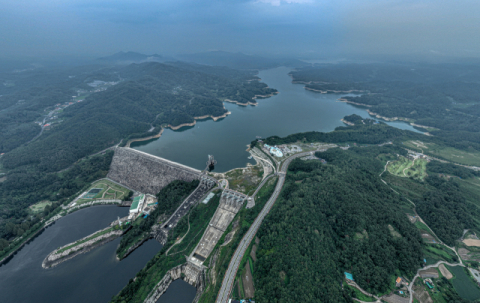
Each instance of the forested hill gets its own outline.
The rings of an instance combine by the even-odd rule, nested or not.
[[[194,121],[194,117],[207,115],[220,116],[226,112],[221,101],[226,98],[244,102],[248,101],[255,102],[253,98],[256,94],[265,95],[275,91],[259,81],[246,81],[255,79],[253,72],[244,72],[218,67],[205,67],[205,72],[202,71],[202,66],[181,64],[168,65],[151,62],[152,63],[134,64],[121,68],[109,69],[123,80],[103,91],[89,95],[84,101],[67,108],[58,116],[63,122],[54,125],[52,130],[44,132],[40,138],[29,144],[20,147],[6,154],[1,160],[4,167],[10,169],[25,165],[34,165],[43,171],[57,171],[70,165],[80,158],[113,145],[121,140],[133,135],[138,136],[147,132],[150,128],[168,124],[173,126]],[[5,138],[6,141],[17,139],[12,131],[12,137]],[[52,102],[49,98],[44,107],[50,106]],[[59,102],[65,99],[59,97],[53,102]]]
[[[260,245],[256,253],[258,260],[255,264],[254,276],[256,301],[265,302],[350,302],[352,295],[349,288],[342,285],[345,271],[352,273],[355,280],[361,287],[376,294],[392,288],[392,278],[398,273],[412,277],[420,265],[422,254],[421,238],[417,230],[400,208],[404,203],[389,187],[382,183],[378,175],[383,169],[383,163],[376,158],[381,154],[397,154],[402,150],[392,145],[381,147],[357,148],[346,151],[339,149],[332,149],[315,155],[328,161],[326,165],[317,160],[295,160],[290,164],[284,188],[280,197],[259,229]]]
[[[43,79],[41,70],[26,71],[22,73],[1,74],[0,79],[9,85],[2,88],[0,100],[0,153],[6,153],[0,157],[0,237],[0,251],[9,242],[39,221],[43,216],[31,217],[27,207],[42,200],[53,202],[52,210],[91,181],[105,176],[112,156],[99,156],[98,160],[78,160],[130,138],[150,136],[159,132],[161,126],[194,122],[194,117],[207,115],[220,116],[226,112],[221,101],[226,98],[243,102],[255,102],[254,95],[266,95],[276,91],[259,82],[253,71],[239,71],[223,67],[204,66],[181,63],[162,64],[155,62],[117,66],[84,66],[71,69],[43,70]],[[45,124],[50,124],[36,140],[28,142],[40,133],[40,126],[33,121],[42,123],[45,117]],[[88,178],[80,176],[79,169],[88,172]]]
[[[328,92],[353,90],[362,91],[362,95],[345,97],[346,100],[366,105],[370,111],[388,118],[404,118],[419,125],[428,126],[427,130],[432,134],[442,139],[446,144],[463,149],[473,148],[480,151],[480,116],[478,108],[480,100],[480,67],[476,65],[397,63],[377,64],[345,64],[331,65],[323,64],[299,69],[291,73],[295,83],[305,83],[307,88]]]

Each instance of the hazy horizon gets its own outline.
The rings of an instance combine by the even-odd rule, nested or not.
[[[1,58],[34,58],[75,57],[92,58],[105,56],[121,51],[133,51],[148,54],[172,55],[216,50],[273,56],[291,56],[299,58],[340,58],[346,56],[367,56],[447,57],[480,58],[480,35],[477,30],[480,22],[476,15],[480,8],[480,3],[469,0],[460,3],[449,0],[440,2],[427,0],[413,1],[371,0],[359,2],[345,0],[335,1],[305,0],[241,0],[222,2],[208,0],[200,2],[186,0],[152,3],[148,1],[100,0],[39,1],[23,0],[13,2],[1,0],[2,10],[0,14]]]

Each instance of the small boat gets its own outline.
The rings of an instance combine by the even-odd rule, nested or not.
[[[252,159],[253,157],[251,154],[248,158],[248,159]]]

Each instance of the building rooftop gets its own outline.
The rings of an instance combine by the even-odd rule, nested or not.
[[[143,199],[144,195],[142,195],[144,194],[140,195],[134,198],[132,203],[130,207],[130,210],[136,210],[138,208],[139,202]]]

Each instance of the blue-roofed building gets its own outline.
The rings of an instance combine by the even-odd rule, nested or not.
[[[353,276],[352,274],[345,272],[344,272],[346,279],[353,281],[354,281]]]

